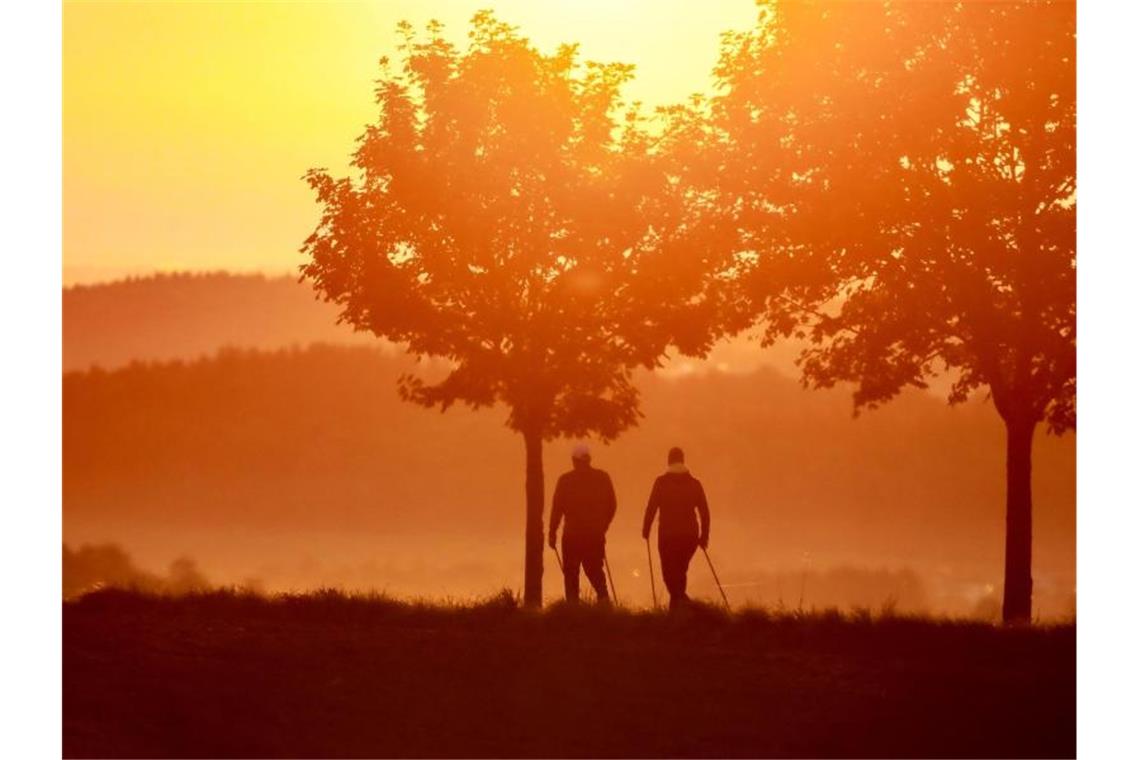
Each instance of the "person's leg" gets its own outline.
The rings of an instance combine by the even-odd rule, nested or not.
[[[659,537],[659,550],[662,578],[670,597],[670,608],[676,607],[684,595],[683,576],[681,576],[677,542],[669,537]]]
[[[677,584],[680,594],[681,599],[688,601],[687,592],[687,574],[690,563],[699,544],[696,539],[679,542],[676,550],[677,554],[676,558],[677,566]]]
[[[599,603],[608,603],[609,599],[604,568],[604,541],[592,541],[583,547],[582,558],[582,565],[586,575],[594,589]]]
[[[565,597],[568,602],[575,603],[579,602],[579,567],[582,560],[579,545],[576,540],[570,540],[564,535],[562,540],[563,566]]]

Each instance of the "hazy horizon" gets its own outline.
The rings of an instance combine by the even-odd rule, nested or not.
[[[74,550],[82,544],[119,544],[146,571],[159,572],[179,556],[192,557],[209,581],[284,590],[332,585],[410,595],[484,595],[521,582],[521,443],[502,425],[503,411],[426,411],[398,400],[394,379],[415,363],[372,338],[333,327],[328,308],[291,279],[212,274],[152,278],[66,291],[64,302],[64,505],[64,538]],[[712,550],[735,602],[798,603],[800,577],[808,578],[805,605],[841,598],[878,607],[904,587],[903,608],[964,614],[1000,593],[1003,492],[1000,423],[983,398],[953,408],[932,393],[913,389],[889,406],[853,417],[848,390],[812,391],[800,388],[787,354],[767,354],[747,343],[720,348],[721,356],[694,372],[639,374],[645,419],[610,446],[596,445],[596,464],[611,472],[619,491],[619,515],[609,544],[620,596],[640,603],[649,600],[643,546],[636,531],[650,481],[663,469],[663,449],[676,443],[689,446],[692,466],[709,491],[714,517]],[[1043,616],[1068,614],[1075,574],[1075,435],[1058,438],[1038,432],[1036,454],[1038,595]],[[568,440],[546,445],[547,515],[552,481],[568,466]],[[332,394],[297,408],[290,399],[318,383]],[[692,580],[697,594],[712,593],[706,568],[695,563]],[[548,554],[546,595],[556,599],[560,585]],[[416,508],[393,522],[392,497]],[[752,363],[727,373],[717,367],[738,355]],[[303,517],[310,499],[320,499],[320,520]],[[752,494],[756,509],[743,509]]]

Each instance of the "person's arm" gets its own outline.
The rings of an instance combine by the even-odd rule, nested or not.
[[[604,479],[605,528],[607,531],[616,513],[617,506],[616,501],[616,496],[612,480],[607,473]]]
[[[699,481],[696,481],[696,495],[697,499],[696,506],[698,513],[701,527],[700,534],[699,543],[702,548],[707,548],[709,539],[710,519],[710,515],[704,490]]]
[[[563,478],[559,478],[556,485],[552,500],[552,509],[549,533],[548,543],[553,549],[556,545],[557,532],[565,510],[565,495]]]
[[[652,524],[659,506],[658,493],[658,481],[655,481],[648,502],[643,522],[642,537],[648,539],[650,535]]]

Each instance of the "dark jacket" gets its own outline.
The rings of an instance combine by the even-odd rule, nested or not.
[[[677,472],[670,471],[658,477],[652,488],[643,523],[643,536],[648,537],[656,512],[660,512],[659,538],[694,538],[706,543],[708,538],[710,517],[705,494],[700,482],[687,471]],[[701,523],[698,528],[698,515]]]
[[[562,475],[557,482],[553,497],[550,534],[555,535],[562,519],[566,519],[565,538],[603,538],[616,512],[616,497],[610,477],[605,471],[588,466],[578,467]]]

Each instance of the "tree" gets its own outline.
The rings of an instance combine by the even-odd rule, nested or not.
[[[794,335],[810,342],[800,359],[805,381],[814,388],[853,382],[856,410],[886,402],[907,386],[926,387],[930,378],[944,372],[953,379],[948,401],[959,403],[976,392],[987,391],[1007,429],[1004,621],[1030,619],[1032,526],[1031,457],[1034,432],[1042,422],[1056,435],[1075,428],[1075,25],[1073,3],[762,3],[757,28],[725,36],[716,73],[722,89],[710,107],[721,150],[716,188],[723,223],[733,226],[744,297],[765,321],[767,341]]]
[[[402,23],[399,68],[382,59],[376,97],[381,115],[360,138],[353,161],[356,176],[336,179],[320,169],[306,175],[323,209],[320,224],[301,249],[309,257],[301,272],[324,298],[338,305],[341,320],[405,346],[412,355],[444,359],[449,371],[436,383],[415,375],[401,378],[400,393],[408,401],[445,410],[458,401],[476,408],[502,403],[509,410],[507,423],[525,442],[525,604],[541,605],[544,489],[542,443],[558,436],[596,436],[608,441],[636,422],[640,414],[632,370],[657,366],[671,340],[697,353],[712,342],[703,332],[709,310],[698,268],[665,233],[681,215],[679,196],[644,129],[638,110],[620,101],[620,88],[633,75],[630,65],[579,63],[575,45],[544,56],[513,28],[480,11],[472,20],[469,47],[463,52],[444,39],[441,24],[431,22],[422,38]]]

